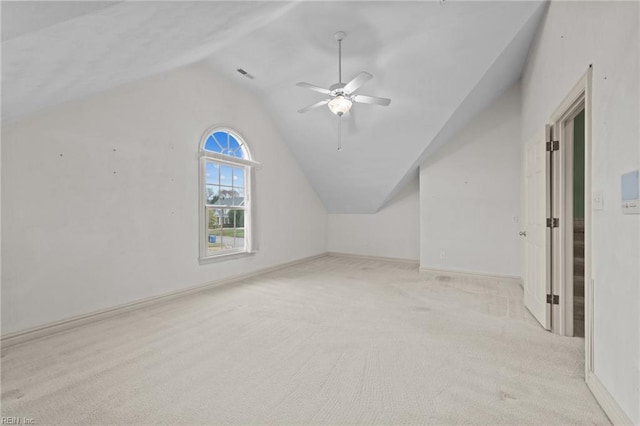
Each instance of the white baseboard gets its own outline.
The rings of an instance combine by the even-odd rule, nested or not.
[[[21,343],[47,336],[84,325],[111,317],[133,310],[146,307],[211,289],[220,286],[236,282],[281,269],[328,256],[326,252],[319,255],[308,257],[242,274],[235,275],[227,278],[148,298],[137,300],[129,303],[50,323],[5,335],[0,338],[2,349]]]
[[[349,253],[335,252],[327,252],[326,254],[329,256],[369,260],[381,261],[402,263],[415,265],[419,265],[419,260],[417,259],[395,258],[375,256],[363,255],[353,254]]]
[[[598,378],[593,372],[588,372],[586,379],[586,383],[594,396],[612,423],[617,426],[620,425],[633,425],[633,423]]]
[[[482,272],[464,270],[450,269],[438,268],[420,267],[420,272],[439,274],[456,275],[460,276],[477,277],[482,277],[512,281],[522,286],[522,278],[518,276],[507,275],[501,274]]]

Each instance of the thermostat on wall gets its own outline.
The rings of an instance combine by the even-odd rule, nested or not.
[[[622,205],[622,210],[623,214],[640,214],[640,187],[639,183],[640,179],[640,171],[636,170],[622,175],[621,183]]]

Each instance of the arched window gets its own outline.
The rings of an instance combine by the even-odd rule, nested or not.
[[[249,253],[253,251],[253,213],[252,192],[253,170],[258,163],[252,160],[249,150],[244,140],[236,131],[225,128],[215,128],[206,132],[201,145],[200,179],[202,192],[200,197],[201,227],[200,260],[206,260],[236,254]]]
[[[229,130],[217,130],[207,136],[203,149],[206,151],[213,152],[233,157],[245,159],[250,159],[244,143],[238,135]]]

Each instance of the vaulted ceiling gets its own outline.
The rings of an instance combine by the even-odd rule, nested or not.
[[[463,127],[468,120],[519,79],[532,41],[544,11],[544,1],[413,1],[179,2],[2,2],[2,120],[11,120],[60,103],[94,94],[129,82],[202,60],[214,70],[257,94],[330,213],[368,213],[377,211],[416,173],[418,165]],[[326,87],[337,82],[337,44],[332,35],[339,30],[344,31],[342,77],[347,81],[363,70],[375,75],[357,93],[392,98],[390,107],[355,104],[350,117],[343,119],[342,136],[343,151],[337,152],[338,120],[325,106],[300,115],[297,110],[324,98],[321,94],[294,86],[300,80]],[[235,71],[241,67],[256,78],[250,80]]]

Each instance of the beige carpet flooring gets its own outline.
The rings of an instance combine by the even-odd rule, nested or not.
[[[583,339],[556,336],[541,329],[524,308],[521,288],[515,283],[495,279],[461,278],[419,274],[415,266],[400,263],[333,257],[326,257],[259,277],[117,316],[58,334],[5,349],[2,353],[2,416],[30,417],[38,424],[526,424],[609,424],[607,419],[583,381]]]

